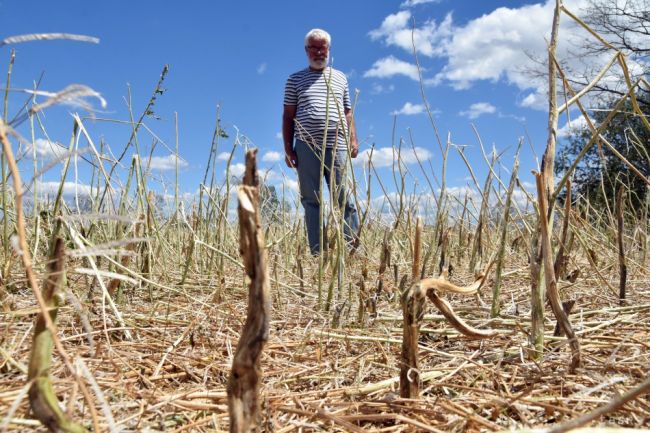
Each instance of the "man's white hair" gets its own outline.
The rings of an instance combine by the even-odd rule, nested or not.
[[[304,43],[306,48],[309,44],[309,40],[322,40],[326,41],[328,46],[331,46],[331,37],[329,33],[321,29],[316,28],[311,30],[306,34]]]

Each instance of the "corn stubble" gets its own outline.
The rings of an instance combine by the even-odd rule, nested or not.
[[[630,193],[623,184],[604,210],[570,193],[571,173],[587,151],[600,140],[600,134],[627,100],[640,116],[634,93],[639,87],[650,88],[646,78],[631,82],[623,53],[616,53],[587,89],[573,90],[554,56],[560,17],[572,19],[602,43],[606,43],[558,1],[549,52],[549,138],[535,189],[521,181],[517,163],[526,156],[520,141],[514,166],[506,166],[496,150],[487,153],[475,128],[486,167],[471,166],[469,156],[448,137],[443,144],[430,111],[429,116],[441,156],[440,171],[424,160],[407,166],[402,153],[417,146],[412,137],[395,139],[394,196],[388,194],[390,178],[378,176],[370,157],[351,189],[359,206],[361,243],[350,253],[344,248],[340,222],[328,225],[333,249],[316,259],[309,257],[297,197],[287,188],[272,198],[249,151],[244,182],[229,177],[220,185],[216,158],[222,143],[232,140],[226,172],[249,141],[239,133],[231,138],[222,128],[220,107],[202,183],[189,203],[180,196],[178,157],[175,170],[173,206],[162,208],[148,169],[158,138],[152,131],[153,113],[169,69],[165,66],[148,103],[137,117],[129,101],[128,141],[117,157],[104,142],[96,148],[79,115],[74,117],[73,130],[55,202],[45,202],[34,192],[34,212],[25,212],[22,185],[12,149],[19,123],[29,118],[32,138],[37,127],[46,132],[42,111],[57,104],[62,92],[22,113],[8,117],[6,92],[2,131],[3,268],[0,277],[0,431],[28,431],[42,424],[52,431],[302,431],[492,431],[552,425],[557,433],[598,421],[635,427],[650,425],[646,366],[649,361],[650,295],[647,289],[648,200],[640,210],[627,205]],[[558,117],[574,104],[587,116],[580,100],[616,64],[625,72],[626,91],[602,125],[587,123],[593,134],[571,168],[558,179],[552,177]],[[90,163],[93,184],[85,212],[64,198],[64,182],[81,157]],[[446,163],[457,156],[466,166],[473,184],[460,193],[446,185]],[[61,37],[36,35],[4,40],[8,44]],[[324,219],[342,221],[339,211],[329,206]],[[567,103],[558,107],[556,89],[566,89]],[[384,201],[371,199],[373,184],[384,192]],[[230,196],[235,190],[240,203],[235,219]],[[37,192],[41,179],[36,175],[28,187]],[[174,156],[182,148],[177,126]],[[427,182],[421,192],[416,168]],[[545,313],[547,299],[557,323]],[[63,299],[78,300],[68,306],[58,304]],[[87,152],[79,149],[80,140],[88,143]],[[140,144],[154,138],[149,150]],[[130,163],[119,169],[131,151]],[[476,173],[486,175],[481,185]]]

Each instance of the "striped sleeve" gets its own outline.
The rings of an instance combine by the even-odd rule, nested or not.
[[[297,105],[298,100],[297,96],[296,87],[293,74],[287,80],[285,87],[284,101],[284,105]]]
[[[351,110],[352,107],[349,92],[349,85],[347,79],[348,78],[344,76],[345,84],[344,84],[343,105],[345,110]]]

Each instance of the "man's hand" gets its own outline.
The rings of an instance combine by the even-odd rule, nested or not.
[[[356,139],[352,139],[350,143],[350,154],[351,158],[356,158],[358,155],[359,147],[358,142]]]
[[[293,150],[285,150],[285,161],[286,165],[290,168],[296,168],[298,164],[296,151],[292,149]]]
[[[346,109],[345,112],[346,119],[350,130],[350,147],[349,149],[351,158],[356,158],[358,154],[359,148],[356,131],[356,128],[354,120],[353,113],[351,109]]]

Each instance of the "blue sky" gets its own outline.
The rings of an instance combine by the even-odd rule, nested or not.
[[[223,126],[231,137],[221,143],[220,152],[230,151],[238,131],[260,150],[262,168],[273,170],[271,182],[296,178],[272,152],[282,152],[280,133],[284,83],[289,74],[307,66],[302,41],[307,30],[318,27],[328,30],[333,38],[331,54],[334,66],[348,75],[352,94],[358,89],[356,120],[362,153],[374,145],[387,164],[390,159],[394,116],[397,112],[395,137],[410,143],[409,128],[421,157],[430,159],[438,177],[441,157],[434,132],[424,111],[411,43],[411,28],[415,19],[417,52],[422,69],[425,93],[443,140],[450,134],[452,142],[463,146],[480,179],[487,172],[472,124],[476,127],[486,147],[504,151],[503,164],[510,168],[519,137],[528,137],[522,151],[520,172],[525,180],[536,165],[533,150],[541,156],[546,140],[545,86],[522,71],[531,65],[530,56],[542,56],[550,26],[552,5],[547,1],[396,0],[392,1],[195,1],[179,2],[146,0],[102,2],[76,1],[4,1],[0,2],[1,37],[30,33],[61,32],[89,35],[101,39],[99,44],[59,41],[32,42],[0,47],[0,65],[5,72],[11,47],[17,49],[11,88],[31,88],[43,72],[40,89],[55,92],[72,83],[85,84],[101,94],[108,104],[103,110],[94,99],[98,117],[129,120],[126,102],[129,87],[135,117],[145,107],[164,64],[169,64],[169,73],[154,109],[157,119],[148,116],[144,123],[171,148],[175,147],[174,113],[178,113],[180,153],[182,159],[181,188],[188,193],[196,190],[204,172],[219,104]],[[115,154],[121,152],[131,132],[128,125],[86,120],[86,126],[96,144],[103,138]],[[60,106],[46,110],[43,119],[51,140],[68,145],[74,107]],[[452,148],[448,171],[448,185],[460,188],[468,184],[468,171]],[[171,153],[159,144],[155,151],[160,169],[154,170],[154,178],[173,181],[174,171],[164,170]],[[11,95],[9,113],[15,112],[29,95],[15,92]],[[378,174],[391,180],[386,187],[392,189],[391,167],[383,167],[378,158]],[[139,140],[145,154],[154,139],[143,131]],[[415,167],[413,184],[418,183],[421,192],[428,188]],[[579,8],[583,0],[565,1],[569,8]],[[243,150],[236,150],[234,163],[243,163]],[[44,179],[56,179],[59,173],[54,169]],[[19,131],[29,138],[26,122]],[[576,33],[575,26],[566,26],[566,33]],[[36,138],[45,138],[38,130]]]

